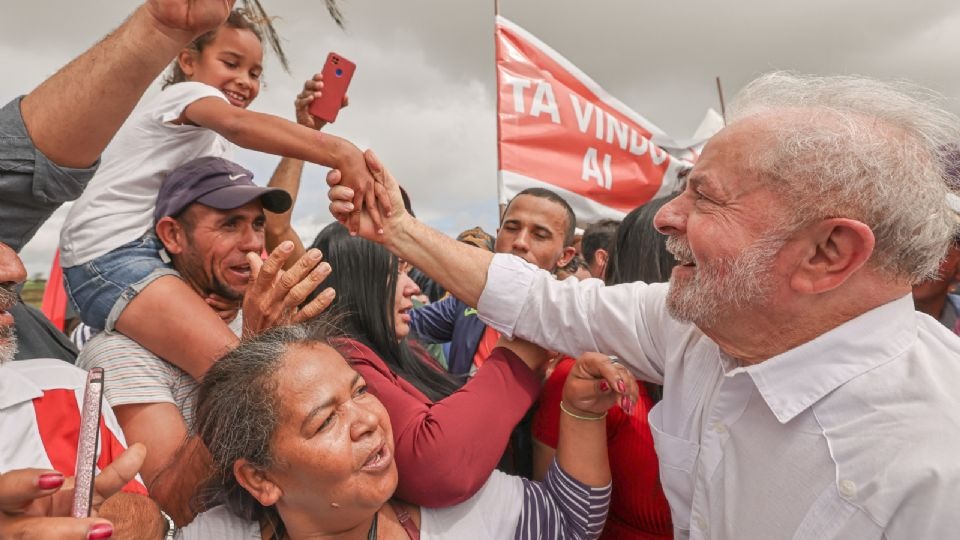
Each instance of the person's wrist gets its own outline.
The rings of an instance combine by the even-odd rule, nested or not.
[[[560,408],[562,412],[569,416],[578,420],[587,421],[600,421],[607,417],[607,411],[598,412],[596,411],[585,410],[570,404],[570,402],[566,400],[560,400]]]
[[[594,410],[588,405],[583,404],[581,399],[565,393],[561,396],[561,400],[569,411],[584,416],[591,416],[606,415],[608,408],[604,408],[600,410]]]

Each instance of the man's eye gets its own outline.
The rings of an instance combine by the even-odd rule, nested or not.
[[[355,391],[354,396],[357,397],[361,397],[367,395],[368,391],[368,388],[366,384],[358,386],[358,387]]]
[[[328,416],[318,428],[317,432],[322,431],[323,431],[332,424],[333,421],[335,416],[335,413]]]

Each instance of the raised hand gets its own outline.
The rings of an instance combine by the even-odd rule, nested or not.
[[[73,495],[73,482],[56,471],[36,469],[19,469],[0,474],[0,538],[18,538],[83,539],[102,540],[112,537],[113,527],[109,521],[95,517],[80,519],[69,517]],[[98,475],[95,481],[93,506],[94,512],[108,498],[117,492],[135,477],[145,457],[146,449],[140,444],[135,444],[118,457]]]
[[[158,25],[159,29],[169,34],[179,34],[189,36],[187,40],[219,27],[225,20],[233,7],[235,0],[148,0],[145,5],[147,11]]]
[[[403,222],[411,217],[405,210],[397,182],[383,165],[372,150],[367,150],[364,155],[367,168],[375,180],[370,191],[362,196],[367,209],[377,210],[381,219],[379,223],[371,212],[354,212],[358,207],[359,194],[352,188],[342,183],[342,173],[337,170],[331,170],[327,176],[327,182],[330,187],[328,197],[331,202],[329,206],[330,212],[338,221],[346,225],[352,234],[357,234],[364,238],[382,243],[387,240],[389,235],[397,231],[403,226]]]
[[[328,263],[321,263],[322,255],[319,250],[309,249],[289,270],[283,271],[284,264],[293,251],[293,242],[283,241],[264,262],[254,253],[246,254],[251,267],[250,282],[243,303],[243,336],[251,336],[273,327],[303,322],[319,315],[334,301],[335,293],[332,288],[327,288],[301,309],[301,304],[317,286],[328,277],[332,269]]]
[[[297,123],[312,129],[320,130],[326,125],[326,121],[313,115],[308,111],[313,100],[321,98],[323,86],[323,77],[321,73],[317,73],[310,79],[305,82],[303,90],[297,96],[295,100],[295,105],[296,119]],[[341,104],[341,109],[349,106],[349,98],[345,95]]]
[[[600,353],[585,353],[576,360],[565,383],[562,400],[566,407],[574,412],[584,412],[590,415],[602,415],[614,405],[619,405],[627,414],[632,414],[636,409],[639,392],[636,380],[623,365]]]

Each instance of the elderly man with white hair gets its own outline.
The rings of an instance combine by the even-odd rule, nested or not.
[[[655,221],[680,263],[667,285],[633,283],[605,288],[596,280],[559,282],[515,257],[491,254],[457,244],[404,214],[393,180],[371,154],[367,165],[382,178],[393,214],[379,233],[365,219],[359,231],[428,273],[460,299],[477,304],[482,319],[499,330],[572,355],[598,350],[616,356],[641,378],[665,385],[663,400],[649,416],[678,538],[945,538],[957,535],[954,519],[960,500],[960,339],[928,317],[914,312],[910,285],[934,274],[955,230],[947,203],[943,147],[958,138],[956,117],[932,105],[931,93],[902,84],[890,85],[863,78],[798,76],[776,72],[753,81],[739,95],[729,124],[708,143],[692,171],[684,192],[660,211]],[[352,193],[335,172],[329,177],[333,214],[343,219]]]

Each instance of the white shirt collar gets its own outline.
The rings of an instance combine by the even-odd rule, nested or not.
[[[21,366],[14,366],[16,361],[11,360],[0,365],[0,410],[43,396],[43,390],[17,368]]]
[[[858,376],[897,357],[910,347],[917,337],[917,327],[913,297],[909,294],[865,313],[819,336],[813,340],[758,364],[740,369],[749,374],[770,409],[781,423],[786,423],[834,390]]]

